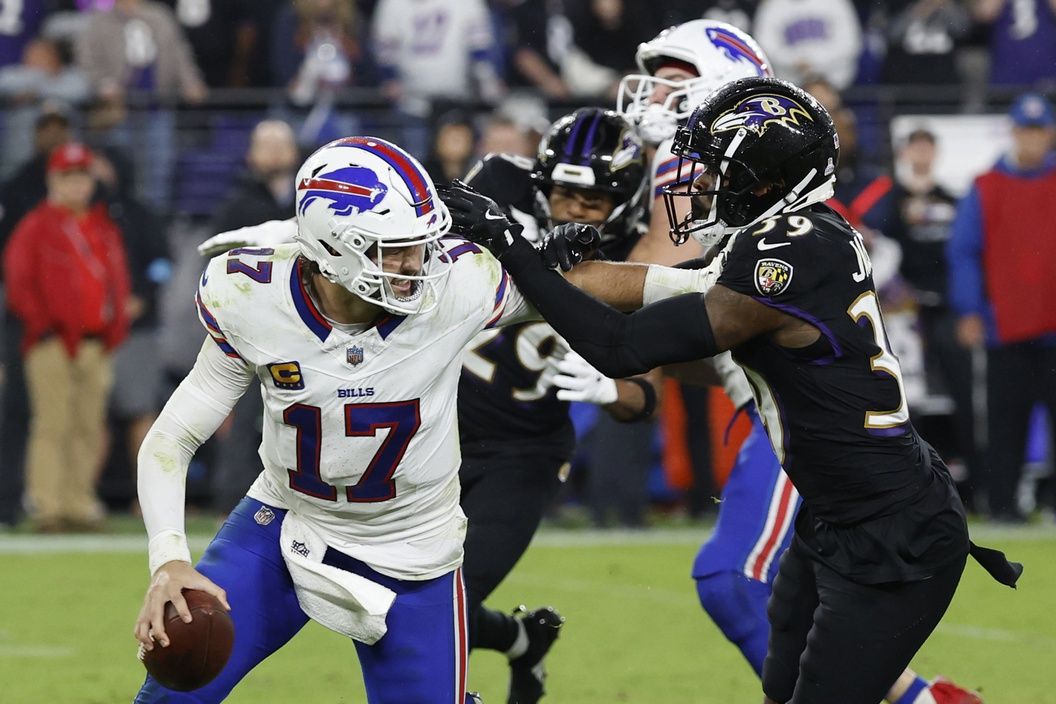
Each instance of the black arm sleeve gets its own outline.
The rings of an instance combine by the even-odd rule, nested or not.
[[[519,238],[502,254],[501,261],[514,279],[520,292],[532,303],[547,322],[587,361],[607,377],[618,378],[644,373],[663,364],[681,362],[713,356],[718,353],[702,294],[689,294],[664,300],[627,315],[595,299],[576,288],[557,273],[545,268],[536,251],[527,241]]]

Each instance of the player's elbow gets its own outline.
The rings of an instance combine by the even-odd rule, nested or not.
[[[137,492],[141,497],[145,490],[153,486],[159,477],[181,478],[186,475],[190,457],[194,453],[189,451],[179,439],[160,430],[156,424],[147,433],[137,455]]]

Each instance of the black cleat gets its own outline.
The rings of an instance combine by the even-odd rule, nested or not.
[[[511,677],[508,704],[535,704],[543,697],[546,674],[544,659],[556,640],[565,619],[551,607],[543,607],[529,612],[522,604],[514,612],[515,617],[523,624],[528,640],[528,647],[525,653],[510,661]]]
[[[466,692],[466,704],[483,704],[483,700],[478,692]]]

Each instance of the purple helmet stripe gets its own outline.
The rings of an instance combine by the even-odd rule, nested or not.
[[[588,163],[590,158],[593,147],[598,126],[601,121],[603,113],[599,111],[595,116],[584,140],[584,143],[580,151],[581,159],[581,163]]]
[[[565,156],[571,158],[573,151],[573,145],[574,145],[580,129],[584,121],[582,115],[577,115],[568,140],[565,146]]]

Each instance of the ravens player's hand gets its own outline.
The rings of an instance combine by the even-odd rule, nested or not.
[[[449,186],[438,188],[438,194],[447,206],[452,217],[452,232],[485,247],[498,257],[516,240],[524,227],[512,221],[495,201],[478,192],[468,185],[456,179]]]
[[[541,246],[541,254],[545,264],[550,268],[560,268],[564,273],[586,259],[590,259],[600,244],[601,238],[599,230],[594,226],[577,223],[563,223],[552,230],[544,239]]]

